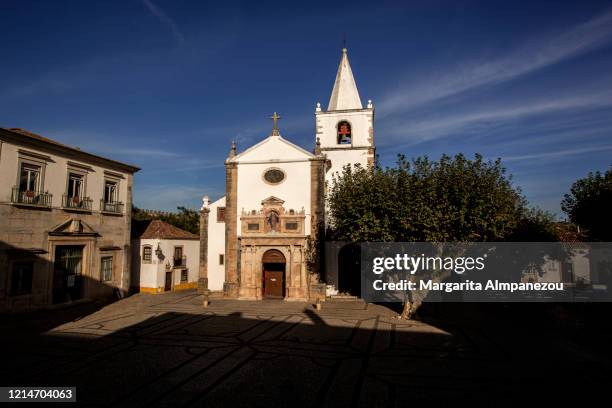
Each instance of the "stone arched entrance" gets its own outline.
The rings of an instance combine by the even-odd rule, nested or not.
[[[286,264],[286,259],[283,253],[276,249],[270,249],[263,254],[262,258],[263,298],[280,299],[285,298]]]

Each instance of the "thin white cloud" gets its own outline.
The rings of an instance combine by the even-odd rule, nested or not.
[[[487,148],[496,150],[515,149],[519,147],[522,149],[533,149],[539,146],[554,145],[561,145],[574,142],[579,139],[582,142],[595,141],[602,140],[603,137],[608,138],[612,131],[612,118],[604,122],[597,122],[593,124],[594,121],[587,119],[585,120],[574,115],[570,115],[575,122],[569,125],[555,127],[557,120],[552,122],[552,126],[540,126],[534,125],[525,130],[516,138],[507,139],[502,137],[499,141],[493,141],[487,144]],[[516,128],[510,125],[509,129],[505,130],[504,134],[516,134]],[[544,124],[551,124],[548,120]]]
[[[159,158],[180,158],[185,156],[180,153],[166,149],[159,149],[143,148],[139,146],[131,146],[118,144],[113,139],[105,143],[99,141],[108,139],[108,135],[102,135],[96,132],[72,130],[62,130],[56,131],[52,130],[41,133],[74,147],[78,146],[81,150],[96,154],[106,156],[114,156],[148,158],[154,159]]]
[[[456,133],[482,132],[505,123],[520,120],[534,116],[560,112],[574,112],[584,110],[602,108],[612,106],[612,91],[553,98],[546,100],[522,101],[520,105],[516,103],[484,109],[446,115],[435,115],[421,120],[413,119],[402,120],[386,127],[384,133],[391,136],[386,142],[397,142],[400,137],[406,141],[405,145],[411,145],[441,138]]]
[[[176,39],[181,44],[185,42],[185,39],[183,35],[180,31],[176,22],[165,13],[160,7],[156,5],[150,0],[142,0],[142,2],[149,11],[152,14],[159,19],[161,23],[165,25],[171,32]]]
[[[600,152],[612,150],[612,144],[608,145],[603,145],[569,149],[550,152],[546,152],[514,156],[508,156],[503,158],[504,162],[512,162],[528,160],[555,159],[596,152]]]
[[[575,26],[569,30],[554,36],[532,40],[511,52],[489,61],[475,61],[459,65],[453,71],[412,82],[403,84],[382,99],[377,106],[380,115],[388,115],[406,110],[410,108],[454,95],[483,86],[504,82],[602,47],[612,42],[612,10],[583,23]]]
[[[128,140],[124,135],[115,133],[111,131],[93,131],[89,129],[68,128],[64,129],[28,129],[34,132],[57,141],[71,147],[78,148],[86,152],[110,158],[118,156],[125,157],[135,157],[147,159],[170,158],[185,160],[186,154],[166,149],[143,148],[141,145],[135,146],[132,141],[131,145],[118,143],[117,140]]]

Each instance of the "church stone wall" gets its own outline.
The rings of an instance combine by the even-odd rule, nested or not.
[[[306,239],[298,237],[288,237],[271,236],[267,237],[243,238],[241,248],[241,271],[239,297],[243,299],[263,299],[263,267],[262,260],[264,253],[271,249],[279,250],[285,256],[285,300],[305,300],[309,299],[308,280],[308,274],[306,266]]]
[[[278,128],[278,115],[274,112],[272,132],[267,138],[237,155],[237,146],[233,142],[226,164],[225,271],[224,290],[225,296],[260,300],[264,291],[262,256],[267,250],[275,249],[283,253],[286,259],[285,299],[316,299],[325,297],[325,266],[314,256],[322,253],[322,245],[316,240],[322,235],[327,221],[325,195],[333,174],[342,170],[345,165],[359,164],[365,168],[372,166],[375,158],[374,135],[374,109],[371,101],[363,108],[348,61],[347,50],[343,49],[342,57],[330,101],[330,111],[324,112],[318,102],[315,112],[316,143],[313,154],[283,138]],[[345,120],[351,125],[351,144],[337,144],[337,124]],[[278,297],[277,271],[270,265],[268,296]],[[217,235],[209,225],[206,244],[212,245]],[[212,250],[207,258],[206,264],[211,266],[219,256]],[[276,170],[268,180],[263,179],[266,170]],[[209,223],[214,223],[215,211],[212,207]],[[295,218],[289,228],[287,214]],[[275,204],[275,209],[265,208]],[[346,138],[348,132],[342,131]]]
[[[237,200],[238,194],[238,163],[226,162],[226,205],[225,228],[225,271],[224,294],[229,297],[237,297],[238,293],[238,253],[239,245],[237,232],[238,226]]]

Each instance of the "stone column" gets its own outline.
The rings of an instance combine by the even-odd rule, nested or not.
[[[226,162],[226,199],[225,222],[225,273],[224,296],[231,297],[238,297],[238,264],[237,213],[237,182],[238,172],[237,163],[232,162],[228,159]],[[235,147],[231,150],[235,153]]]
[[[315,149],[316,156],[311,162],[311,229],[310,233],[312,245],[315,247],[310,249],[315,251],[316,258],[312,264],[311,276],[307,276],[305,284],[308,296],[312,300],[321,297],[321,291],[324,299],[324,292],[325,284],[321,282],[324,273],[323,269],[323,251],[324,247],[323,242],[325,230],[325,172],[326,156],[320,153],[320,149]]]
[[[318,240],[323,238],[324,232],[325,191],[324,170],[325,160],[325,156],[319,155],[311,161],[311,228],[310,235],[313,240],[313,244],[317,244]],[[311,272],[319,273],[321,260],[319,258],[314,264],[315,269]]]
[[[207,198],[205,198],[205,205],[201,208],[199,220],[200,220],[200,244],[198,286],[198,293],[204,294],[208,294],[208,226],[210,209],[207,206]]]

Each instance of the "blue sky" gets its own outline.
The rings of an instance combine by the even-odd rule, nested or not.
[[[594,170],[605,170],[612,162],[612,2],[495,2],[491,1],[331,2],[212,2],[177,0],[71,1],[0,1],[0,51],[0,127],[21,127],[83,149],[142,167],[135,180],[135,204],[141,207],[171,210],[180,205],[197,208],[204,193],[216,199],[224,192],[223,161],[234,138],[241,151],[270,134],[270,113],[280,111],[283,136],[310,150],[314,141],[314,108],[317,101],[327,106],[340,55],[342,39],[346,33],[350,59],[362,100],[373,99],[376,110],[375,140],[382,164],[392,164],[397,153],[414,156],[480,152],[487,158],[500,158],[532,204],[560,214],[559,202],[574,180]]]

